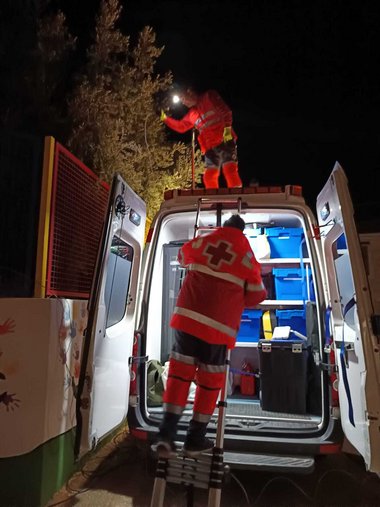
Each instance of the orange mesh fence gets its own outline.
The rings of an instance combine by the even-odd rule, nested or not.
[[[90,293],[93,275],[108,202],[109,186],[98,178],[91,170],[61,145],[56,142],[55,149],[51,214],[47,276],[47,286],[46,295],[75,298],[88,298]]]

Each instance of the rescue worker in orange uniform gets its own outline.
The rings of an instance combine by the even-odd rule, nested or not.
[[[219,177],[221,168],[228,188],[237,188],[242,187],[242,182],[238,172],[237,148],[236,144],[237,136],[232,127],[232,114],[231,110],[215,90],[209,90],[202,94],[198,94],[193,88],[188,88],[178,94],[179,99],[189,110],[182,119],[178,120],[167,116],[165,112],[161,110],[161,120],[170,128],[180,133],[184,133],[192,128],[196,128],[198,132],[198,141],[201,151],[204,156],[205,170],[203,177],[203,182],[206,189],[212,189],[219,188]]]
[[[244,308],[253,307],[266,298],[267,293],[262,281],[260,265],[257,261],[247,239],[244,234],[245,222],[239,215],[233,215],[220,227],[208,235],[197,237],[183,245],[179,252],[178,259],[181,265],[188,270],[178,297],[170,324],[175,330],[175,342],[171,351],[166,389],[164,393],[164,416],[155,442],[151,447],[159,456],[167,458],[175,454],[175,442],[177,425],[187,401],[191,382],[195,380],[196,386],[192,420],[189,425],[183,449],[185,454],[192,457],[213,448],[214,442],[206,437],[208,423],[215,409],[218,397],[224,381],[225,363],[227,348],[234,347]]]

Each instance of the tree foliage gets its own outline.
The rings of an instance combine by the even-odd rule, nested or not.
[[[96,23],[94,42],[87,52],[87,64],[80,75],[69,104],[69,114],[73,121],[73,127],[68,143],[71,150],[104,179],[109,182],[115,172],[119,172],[133,189],[147,202],[149,217],[153,216],[161,202],[164,190],[170,188],[187,187],[191,185],[191,149],[183,143],[169,143],[166,138],[165,126],[160,121],[156,101],[158,93],[168,90],[172,82],[172,76],[170,72],[163,76],[154,74],[155,63],[164,49],[156,46],[156,35],[151,27],[146,27],[139,33],[137,42],[133,47],[128,36],[124,35],[117,26],[121,11],[119,0],[102,0]],[[198,167],[200,167],[200,158],[198,153]]]
[[[92,40],[83,58],[79,55],[77,39],[70,33],[64,13],[52,7],[48,0],[3,0],[1,15],[0,53],[2,70],[7,79],[0,83],[0,121],[2,127],[27,130],[34,134],[53,135],[102,178],[110,182],[115,171],[120,173],[132,188],[147,202],[148,215],[151,219],[160,204],[165,188],[191,187],[191,146],[169,140],[167,129],[159,119],[158,97],[169,90],[172,82],[171,71],[162,76],[155,72],[155,65],[165,47],[157,47],[155,33],[152,27],[145,27],[138,35],[136,43],[132,44],[129,36],[123,33],[119,26],[121,11],[120,0],[101,0]],[[200,152],[195,150],[195,172],[198,179],[202,168]],[[4,19],[12,21],[6,25]]]
[[[66,23],[66,18],[62,12],[45,12],[49,1],[25,0],[4,0],[0,6],[0,59],[1,63],[0,98],[0,125],[5,129],[22,130],[39,135],[55,135],[60,139],[65,136],[69,122],[66,113],[66,96],[69,86],[72,67],[70,58],[75,48],[76,40],[69,32]]]

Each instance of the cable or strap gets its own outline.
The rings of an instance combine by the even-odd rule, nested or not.
[[[332,343],[331,337],[330,326],[331,311],[332,309],[330,305],[329,307],[327,307],[325,315],[325,347],[330,347]]]
[[[234,368],[230,368],[230,372],[232,373],[249,376],[259,377],[260,376],[256,373],[252,372],[248,372]]]
[[[346,351],[344,337],[344,324],[342,330],[342,339],[340,351],[340,360],[342,372],[343,381],[348,403],[348,414],[350,423],[355,427],[353,408],[351,395],[350,388],[348,380],[347,372],[346,359]],[[349,310],[353,308],[356,302],[353,296],[346,305],[343,312],[343,325],[345,317]]]
[[[306,310],[305,301],[307,298],[306,289],[305,291],[306,283],[308,286],[309,282],[309,281],[306,277],[306,272],[309,270],[305,270],[303,255],[303,245],[306,244],[306,239],[304,234],[302,234],[302,238],[300,243],[299,250],[300,263],[301,271],[301,278],[302,294],[303,306]]]

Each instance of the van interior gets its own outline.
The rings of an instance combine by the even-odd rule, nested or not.
[[[306,230],[311,228],[305,216],[297,209],[244,209],[241,215],[246,223],[245,234],[262,268],[262,277],[268,293],[267,299],[254,309],[244,309],[235,347],[232,351],[228,390],[228,405],[226,419],[226,430],[231,429],[263,431],[315,431],[320,428],[326,415],[323,400],[325,395],[324,376],[320,367],[323,347],[320,330],[320,317],[318,307],[318,286],[316,282],[320,277],[315,268],[317,253]],[[207,209],[167,213],[156,226],[158,232],[150,254],[148,267],[150,283],[148,289],[146,351],[149,361],[158,360],[163,367],[162,377],[165,385],[169,355],[174,338],[174,330],[170,328],[169,323],[186,270],[180,266],[177,259],[178,251],[182,244],[200,234],[207,234],[238,211],[215,205]],[[162,403],[148,393],[153,389],[148,383],[146,374],[147,392],[145,407],[148,418],[157,424],[162,414]],[[183,414],[183,421],[190,418],[195,385],[191,385],[188,404]],[[212,422],[216,422],[217,408]]]

